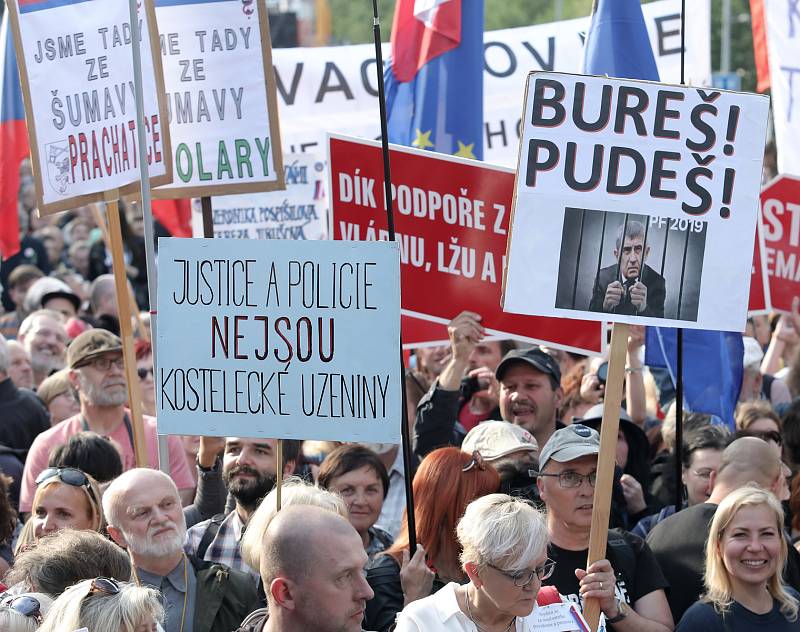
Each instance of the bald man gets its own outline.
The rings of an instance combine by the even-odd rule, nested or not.
[[[360,536],[348,521],[336,514],[318,507],[295,505],[283,509],[270,524],[265,533],[260,572],[268,602],[269,617],[250,629],[265,632],[360,632],[367,599],[373,598],[373,593],[365,578],[364,568],[368,560]]]
[[[165,602],[166,620],[164,628],[166,632],[228,632],[235,629],[257,602],[257,592],[255,584],[248,575],[219,564],[199,560],[184,553],[182,548],[186,534],[186,526],[177,487],[170,477],[159,471],[146,468],[135,468],[124,473],[112,482],[103,496],[103,508],[108,524],[108,532],[115,542],[129,551],[134,567],[134,578],[137,583],[152,586],[161,592]]]
[[[670,585],[667,595],[674,620],[678,622],[686,609],[696,601],[704,590],[703,581],[704,552],[710,522],[721,500],[734,491],[750,483],[754,483],[763,489],[776,493],[786,483],[781,462],[774,449],[763,440],[752,437],[744,437],[734,441],[724,450],[719,468],[716,473],[712,473],[710,483],[712,490],[708,501],[686,508],[659,523],[649,534],[647,541]],[[800,557],[794,547],[789,546],[789,558],[785,572],[785,580],[796,589],[800,583]]]

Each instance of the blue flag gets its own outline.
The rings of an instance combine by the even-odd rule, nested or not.
[[[744,346],[741,334],[737,333],[686,329],[683,338],[684,407],[690,411],[711,414],[722,420],[733,430],[735,426],[734,415],[742,383]],[[647,327],[645,362],[650,367],[666,368],[674,386],[677,373],[677,330],[668,328]]]
[[[483,159],[483,0],[415,0],[397,0],[392,32],[392,54],[384,69],[387,109],[389,142],[470,158]]]
[[[741,386],[743,367],[743,346],[741,334],[737,333],[697,330],[685,330],[684,335],[683,373],[684,391],[684,406],[687,410],[715,415],[729,424],[733,424],[733,416]],[[584,72],[588,74],[658,81],[659,76],[639,0],[598,0],[586,40],[584,55]],[[648,327],[646,342],[646,365],[667,368],[674,388],[677,375],[677,335],[674,329]]]

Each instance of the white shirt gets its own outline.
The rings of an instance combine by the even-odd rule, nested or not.
[[[398,446],[397,455],[389,471],[389,488],[380,513],[376,525],[388,532],[395,539],[401,529],[403,513],[406,507],[406,498],[404,466],[402,446]]]
[[[455,590],[459,585],[455,583],[449,583],[437,592],[423,599],[412,602],[397,615],[397,622],[394,632],[428,632],[432,630],[439,632],[477,632],[477,627],[461,610],[457,600]],[[531,632],[533,628],[533,612],[525,618],[517,618],[514,632]]]

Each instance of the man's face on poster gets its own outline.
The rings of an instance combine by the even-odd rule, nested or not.
[[[621,269],[622,273],[626,279],[635,279],[639,277],[643,262],[646,257],[649,253],[649,246],[645,250],[642,237],[626,237],[622,248],[621,265]],[[620,254],[615,248],[614,256],[619,258]]]

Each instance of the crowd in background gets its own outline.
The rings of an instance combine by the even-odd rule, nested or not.
[[[531,629],[536,602],[597,600],[611,630],[655,632],[707,630],[797,630],[800,555],[800,300],[791,314],[753,317],[747,323],[741,392],[734,427],[699,411],[683,414],[683,442],[677,446],[674,388],[667,376],[644,365],[644,328],[630,327],[606,558],[586,567],[608,365],[606,359],[486,337],[480,313],[461,312],[448,324],[449,343],[413,350],[405,375],[411,470],[399,445],[284,440],[280,464],[275,438],[170,436],[168,474],[136,466],[114,283],[103,213],[91,205],[40,219],[36,213],[30,165],[22,163],[19,201],[22,250],[0,266],[4,310],[0,319],[0,567],[5,593],[0,599],[0,630],[167,632],[422,630],[502,631]],[[156,405],[141,211],[124,204],[123,234],[131,301],[135,301],[136,360],[141,389],[147,459],[157,464]],[[415,533],[411,534],[406,514],[406,481],[413,488]],[[284,479],[278,512],[276,481]]]

